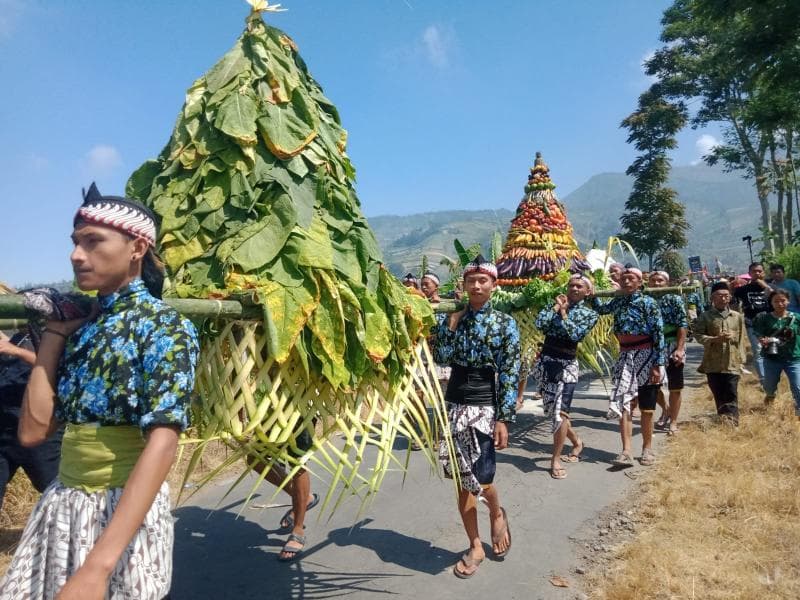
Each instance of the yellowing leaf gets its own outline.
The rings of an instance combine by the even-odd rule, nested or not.
[[[172,271],[176,271],[180,266],[192,259],[201,256],[205,251],[199,239],[195,237],[183,245],[171,245],[163,249],[162,254],[164,260],[167,265]]]

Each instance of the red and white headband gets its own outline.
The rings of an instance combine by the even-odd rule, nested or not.
[[[472,273],[480,273],[487,274],[497,280],[498,274],[497,269],[494,263],[486,260],[482,255],[478,255],[475,259],[466,265],[463,272],[464,277]]]
[[[148,209],[128,199],[114,196],[102,196],[93,182],[88,191],[84,193],[84,201],[74,217],[74,226],[80,221],[110,227],[129,235],[145,240],[151,248],[156,246],[157,229],[154,218]]]

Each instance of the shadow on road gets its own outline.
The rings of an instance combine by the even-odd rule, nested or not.
[[[374,520],[365,519],[350,527],[331,530],[326,539],[308,547],[297,561],[289,563],[278,562],[277,556],[284,543],[286,535],[262,527],[258,524],[236,515],[235,504],[215,510],[186,507],[173,511],[176,518],[173,585],[170,596],[176,600],[186,598],[301,598],[305,599],[342,597],[357,592],[392,594],[379,582],[383,579],[409,576],[389,573],[342,572],[314,560],[315,553],[329,546],[338,546],[344,554],[351,547],[356,546],[373,551],[382,564],[394,564],[409,570],[436,575],[456,562],[459,554],[431,545],[428,541],[385,529],[373,529],[366,527]],[[313,572],[307,572],[303,566],[310,566]]]
[[[379,580],[398,574],[359,572],[339,572],[313,562],[314,551],[332,543],[359,543],[366,546],[397,546],[394,556],[405,563],[413,562],[411,558],[401,555],[406,551],[417,554],[418,567],[426,571],[435,557],[428,543],[384,530],[354,530],[354,537],[348,542],[347,529],[332,531],[328,540],[308,549],[299,560],[285,564],[277,560],[278,551],[283,546],[285,535],[280,535],[244,518],[239,518],[227,507],[216,510],[185,507],[176,510],[174,568],[171,598],[176,600],[194,598],[236,599],[265,597],[286,599],[295,598],[333,598],[360,592],[373,594],[386,592]],[[392,549],[385,548],[386,561],[392,557]],[[313,565],[313,572],[306,572],[303,563]],[[390,534],[396,537],[387,543],[382,540]],[[407,538],[401,542],[397,537]]]
[[[333,544],[345,548],[352,546],[358,546],[372,551],[384,563],[391,563],[415,571],[434,575],[451,566],[458,560],[460,554],[434,546],[430,542],[387,529],[373,529],[365,527],[374,521],[370,518],[357,522],[353,527],[341,528],[330,531],[327,539],[310,550],[312,552],[317,548]]]

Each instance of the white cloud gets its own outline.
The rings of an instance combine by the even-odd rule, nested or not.
[[[114,146],[108,145],[100,144],[91,148],[86,157],[87,166],[90,170],[96,173],[106,173],[113,170],[122,164],[122,158],[118,150]]]
[[[642,71],[645,75],[647,82],[651,85],[658,81],[658,76],[646,75],[646,63],[650,60],[655,56],[655,50],[648,50],[641,58],[639,64]]]
[[[422,39],[426,55],[430,63],[437,68],[447,68],[450,63],[450,51],[452,44],[452,36],[442,32],[436,25],[429,25],[423,33]]]
[[[698,154],[698,158],[690,163],[693,165],[699,165],[702,161],[702,157],[710,153],[715,146],[720,145],[721,142],[712,135],[708,134],[703,134],[695,141],[695,147]]]

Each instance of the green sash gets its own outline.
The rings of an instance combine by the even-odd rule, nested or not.
[[[665,324],[663,330],[663,334],[666,342],[672,342],[677,340],[677,336],[678,328],[675,324]]]
[[[61,459],[59,470],[59,479],[65,486],[75,488],[90,493],[124,486],[144,448],[145,442],[139,427],[133,426],[99,426],[95,424],[68,424],[63,438]]]

